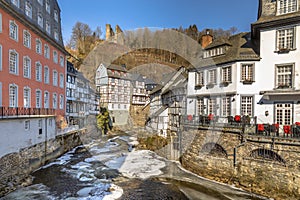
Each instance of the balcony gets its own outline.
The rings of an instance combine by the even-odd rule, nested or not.
[[[6,119],[30,117],[47,116],[52,116],[56,115],[56,111],[55,109],[43,108],[32,108],[14,107],[0,107],[0,115],[1,119]]]

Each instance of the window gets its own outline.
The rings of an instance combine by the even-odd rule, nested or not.
[[[36,80],[41,82],[42,80],[42,66],[40,62],[36,62],[36,74],[35,72],[36,76]]]
[[[65,66],[64,56],[61,55],[60,58],[60,66],[63,67]]]
[[[10,33],[9,31],[10,35],[10,39],[11,38],[17,41],[18,39],[18,28],[17,24],[13,21],[10,21]]]
[[[24,30],[23,35],[23,43],[25,47],[30,48],[31,48],[31,34],[26,30]]]
[[[223,97],[222,100],[222,106],[221,115],[224,116],[230,116],[231,114],[231,102],[230,97]]]
[[[282,89],[285,88],[292,88],[293,86],[293,65],[283,65],[279,66],[276,66],[276,88]]]
[[[41,27],[43,27],[43,17],[41,13],[39,13],[38,15],[38,19],[37,22],[38,20],[38,25]]]
[[[216,84],[217,77],[216,76],[216,70],[215,69],[213,70],[209,70],[208,73],[208,84]]]
[[[253,116],[253,96],[241,96],[241,115],[244,115]]]
[[[64,76],[61,72],[60,75],[60,81],[59,79],[60,83],[60,87],[63,88],[64,88]]]
[[[44,108],[49,108],[49,92],[45,91],[44,94]]]
[[[0,33],[2,33],[2,14],[0,12]]]
[[[18,53],[14,50],[10,50],[9,55],[9,72],[14,74],[18,74]]]
[[[42,4],[43,6],[43,0],[37,0],[41,6]]]
[[[49,35],[51,32],[51,27],[49,21],[47,19],[46,24],[46,31]]]
[[[203,98],[198,98],[197,101],[197,112],[199,116],[204,114],[205,113],[205,109],[204,102]]]
[[[12,84],[10,85],[9,86],[9,107],[18,107],[18,89],[17,85],[13,84]]]
[[[53,61],[54,63],[58,63],[58,55],[57,51],[54,50],[53,53]]]
[[[41,43],[40,39],[36,39],[36,51],[38,54],[42,54],[42,41]]]
[[[26,55],[23,59],[23,76],[26,78],[30,78],[31,76],[31,59],[27,56]]]
[[[49,70],[48,66],[45,66],[44,69],[44,83],[49,84]]]
[[[41,91],[40,90],[36,90],[36,108],[41,108]]]
[[[54,70],[53,73],[53,85],[56,86],[58,85],[58,75],[57,71]]]
[[[59,104],[59,109],[64,109],[64,96],[62,95],[60,95]]]
[[[208,99],[208,114],[216,114],[216,98],[210,98],[212,99]]]
[[[3,61],[2,56],[2,46],[0,44],[0,71],[2,71],[2,59]]]
[[[27,17],[32,18],[32,7],[30,3],[30,2],[27,1],[25,4],[25,12],[26,16],[29,16]]]
[[[277,50],[280,51],[290,50],[295,48],[294,44],[295,42],[295,30],[294,28],[291,28],[287,29],[277,30]]]
[[[232,80],[231,70],[231,66],[227,66],[229,67],[223,67],[221,71],[222,80],[220,81],[225,82],[229,82],[229,84]]]
[[[25,131],[29,131],[30,129],[30,120],[26,120],[24,123],[24,127]]]
[[[54,10],[54,19],[57,23],[58,21],[58,11],[56,10]]]
[[[31,92],[30,94],[30,88],[28,87],[24,87],[23,93],[24,107],[26,108],[30,108],[30,96]]]
[[[11,0],[11,3],[17,7],[19,7],[19,0]]]
[[[297,0],[278,0],[277,3],[277,8],[278,8],[277,12],[279,15],[284,14],[285,14],[297,11]]]
[[[203,86],[204,84],[204,73],[202,72],[196,72],[195,77],[195,86]]]
[[[254,80],[254,64],[242,64],[241,67],[241,81],[244,82],[253,82]]]
[[[48,45],[46,44],[45,43],[44,50],[44,54],[45,58],[49,59],[50,57],[50,49]]]
[[[41,129],[42,127],[42,120],[38,120],[38,128]]]
[[[57,30],[54,30],[54,37],[57,42],[59,39]]]
[[[57,107],[57,94],[55,93],[53,93],[53,108],[56,109]]]
[[[281,125],[288,125],[292,124],[292,120],[293,116],[292,115],[293,111],[292,108],[292,104],[287,103],[283,104],[282,103],[280,104],[275,104],[275,106],[276,120],[275,118],[276,123],[280,124]]]
[[[45,6],[46,10],[50,15],[50,5],[49,0],[46,0],[46,5]]]

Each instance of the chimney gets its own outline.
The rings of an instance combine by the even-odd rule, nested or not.
[[[203,49],[207,47],[208,45],[212,43],[213,39],[213,37],[210,33],[210,30],[208,29],[207,28],[204,35],[202,35],[201,40],[201,44]]]

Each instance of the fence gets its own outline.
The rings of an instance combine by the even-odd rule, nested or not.
[[[14,118],[22,117],[27,116],[33,116],[50,115],[54,115],[56,114],[55,109],[45,108],[33,108],[15,107],[0,107],[0,115],[1,119]]]

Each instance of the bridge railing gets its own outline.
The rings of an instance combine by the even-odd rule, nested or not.
[[[35,116],[50,115],[54,115],[56,114],[56,110],[55,109],[45,108],[33,108],[15,107],[0,107],[0,119],[15,118],[17,118],[27,116]]]

